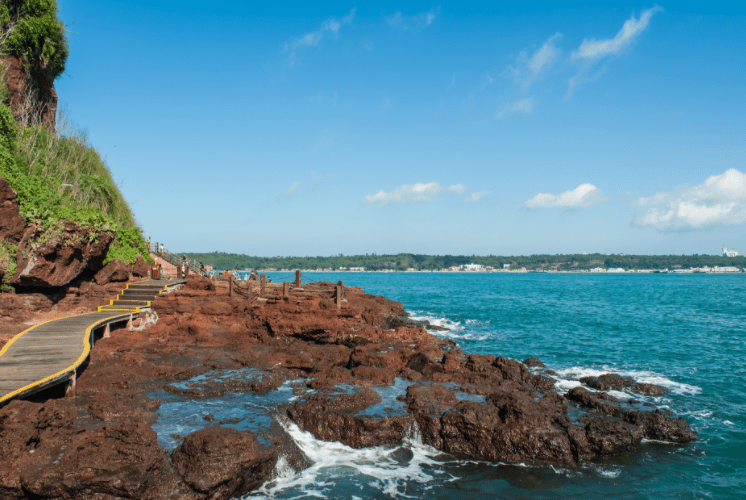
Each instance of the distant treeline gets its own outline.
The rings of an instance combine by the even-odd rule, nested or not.
[[[393,255],[382,255],[372,254],[348,256],[342,255],[323,257],[261,257],[221,252],[211,253],[186,253],[189,259],[213,266],[215,270],[268,268],[283,269],[312,269],[364,267],[367,271],[388,270],[405,270],[411,268],[419,270],[437,270],[465,264],[479,264],[501,269],[505,263],[518,268],[524,267],[529,270],[541,269],[576,270],[597,268],[652,269],[727,266],[746,267],[746,257],[736,257],[732,258],[709,255],[624,255],[584,254],[562,255],[498,256],[480,256],[426,255],[405,253]]]

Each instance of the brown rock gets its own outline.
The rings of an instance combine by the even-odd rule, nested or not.
[[[246,431],[240,432],[232,428],[225,428],[218,425],[214,425],[189,434],[174,451],[172,456],[173,464],[189,486],[213,499],[227,499],[244,494],[258,487],[266,481],[274,469],[278,457],[275,448],[264,449],[253,434]]]
[[[133,276],[145,278],[148,277],[151,270],[151,266],[145,261],[143,257],[138,255],[138,256],[132,268],[132,272]]]
[[[21,474],[21,485],[29,494],[44,498],[75,498],[85,494],[95,493],[117,497],[142,497],[149,485],[167,463],[167,458],[158,446],[156,434],[146,423],[123,422],[110,427],[104,427],[72,436],[72,441],[62,448],[43,448],[31,456]],[[67,474],[68,470],[76,470],[77,474]]]
[[[546,368],[545,364],[543,362],[536,358],[527,358],[522,361],[522,363],[528,367],[535,368]]]
[[[455,395],[450,389],[438,384],[416,384],[407,387],[406,398],[407,405],[410,411],[414,413],[423,413],[438,416],[443,412],[459,402]]]
[[[13,189],[5,178],[0,177],[0,237],[13,243],[18,243],[22,238],[27,226],[25,219],[20,214],[20,206],[17,197],[17,192]]]
[[[100,269],[114,235],[109,232],[101,232],[91,240],[87,229],[77,227],[74,223],[66,222],[63,229],[51,229],[47,231],[54,231],[53,236],[40,243],[35,242],[42,234],[41,229],[34,227],[28,228],[18,246],[17,258],[18,262],[17,271],[11,280],[11,284],[23,287],[36,287],[49,288],[65,286],[75,279],[83,275],[94,276]]]
[[[638,383],[631,386],[631,389],[636,392],[650,396],[660,396],[670,391],[665,387],[653,384],[645,383]]]
[[[418,372],[427,377],[437,372],[444,372],[443,366],[433,361],[423,352],[419,352],[410,358],[406,365],[408,369]]]
[[[615,418],[595,418],[588,423],[585,427],[585,431],[589,445],[598,458],[605,458],[623,453],[628,452],[635,448],[640,442],[643,436],[641,429]]]
[[[98,285],[104,285],[111,282],[123,282],[128,280],[130,275],[129,265],[125,263],[120,259],[116,258],[107,264],[95,275],[94,279]]]
[[[29,112],[39,117],[42,125],[50,130],[54,130],[56,123],[56,115],[58,99],[54,85],[54,74],[49,72],[55,70],[51,66],[43,67],[36,65],[34,73],[30,72],[30,65],[14,55],[5,55],[2,62],[5,67],[5,80],[7,84],[8,94],[6,101],[16,119],[21,120],[26,118]],[[26,103],[27,97],[31,96],[31,103]]]
[[[602,391],[613,390],[620,390],[626,387],[632,386],[635,382],[631,377],[625,377],[615,374],[603,374],[597,377],[593,376],[580,378],[580,382],[594,389]]]

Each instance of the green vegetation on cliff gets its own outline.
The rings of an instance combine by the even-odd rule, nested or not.
[[[211,253],[187,253],[188,259],[210,265],[219,270],[236,269],[270,268],[279,269],[311,269],[363,267],[368,271],[387,270],[405,270],[411,268],[418,270],[437,270],[471,263],[500,268],[507,263],[513,268],[520,268],[550,270],[580,270],[596,268],[652,269],[727,266],[746,267],[746,257],[729,258],[720,256],[704,255],[664,255],[660,256],[584,254],[564,255],[498,256],[482,256],[426,255],[405,253],[393,255],[368,255],[316,257],[260,257],[220,252]]]
[[[106,261],[117,258],[133,263],[139,254],[150,260],[141,231],[99,153],[89,144],[85,133],[73,127],[64,115],[58,115],[56,131],[43,126],[39,117],[33,116],[18,122],[7,105],[8,89],[3,80],[0,96],[0,173],[19,194],[21,214],[29,223],[33,223],[52,233],[60,229],[62,221],[71,221],[88,229],[92,238],[101,231],[116,231],[116,239],[110,248]],[[56,0],[0,0],[0,53],[4,56],[10,55],[20,57],[34,82],[44,77],[51,82],[63,73],[68,52],[64,26],[57,16]]]
[[[1,0],[0,5],[0,23],[2,27],[2,33],[8,35],[3,44],[4,53],[11,54],[23,60],[31,72],[41,73],[46,78],[52,81],[63,73],[68,55],[68,46],[65,34],[65,26],[58,17],[56,0]]]

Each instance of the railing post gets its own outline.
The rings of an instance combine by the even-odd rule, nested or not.
[[[296,270],[295,273],[295,288],[300,288],[301,284],[301,272],[300,270]]]
[[[344,288],[343,281],[338,281],[337,287],[338,285],[341,297],[342,298],[344,298]]]
[[[289,300],[289,291],[290,285],[289,287],[289,282],[284,282],[283,285],[283,299],[285,300]]]
[[[187,263],[184,267],[184,279],[187,279],[189,272],[189,266]]]
[[[264,297],[265,293],[265,274],[262,273],[260,276],[260,290],[259,295],[260,297]]]
[[[176,267],[176,277],[177,279],[181,279],[182,277],[182,271],[181,264],[177,264]]]

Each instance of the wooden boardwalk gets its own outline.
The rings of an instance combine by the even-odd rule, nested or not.
[[[53,320],[34,326],[15,336],[0,351],[0,407],[14,398],[27,396],[56,384],[69,381],[74,388],[77,370],[88,358],[93,345],[95,330],[106,327],[114,323],[130,320],[132,314],[138,312],[145,307],[149,307],[154,296],[172,286],[182,284],[187,280],[150,280],[128,286],[127,290],[136,289],[138,298],[137,305],[129,304],[114,306],[104,306],[97,312],[90,313]],[[141,302],[147,302],[147,306],[138,305]],[[147,299],[149,295],[149,300],[139,300],[140,296]]]

